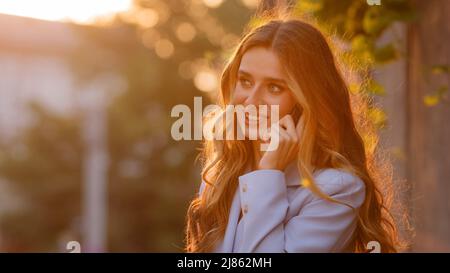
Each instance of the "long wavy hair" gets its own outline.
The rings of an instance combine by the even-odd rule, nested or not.
[[[390,212],[390,204],[392,193],[390,171],[384,167],[390,166],[375,156],[376,133],[364,115],[365,100],[351,94],[330,48],[330,44],[321,32],[314,26],[301,20],[293,18],[272,18],[250,29],[246,32],[223,70],[218,102],[223,109],[231,103],[232,94],[236,86],[238,69],[243,55],[251,48],[262,47],[273,50],[285,68],[289,87],[302,111],[304,129],[300,138],[297,165],[300,176],[309,183],[302,183],[315,194],[330,201],[335,201],[321,191],[314,182],[313,174],[317,169],[332,168],[345,170],[357,176],[365,183],[366,193],[365,200],[358,212],[356,228],[350,250],[356,252],[367,252],[366,245],[371,241],[379,241],[382,252],[399,252],[400,242],[395,222]],[[243,174],[249,163],[253,161],[253,148],[248,140],[224,140],[204,140],[200,156],[202,165],[202,180],[206,183],[203,192],[192,201],[188,209],[185,241],[187,252],[208,252],[213,251],[218,242],[224,237],[231,205],[238,183],[238,177]],[[362,136],[372,141],[372,148],[366,149]]]

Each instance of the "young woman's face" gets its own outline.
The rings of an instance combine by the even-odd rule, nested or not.
[[[246,117],[245,135],[249,137],[249,119],[258,121],[265,118],[269,128],[271,123],[270,114],[270,107],[277,104],[279,108],[279,119],[293,111],[296,103],[295,99],[287,86],[285,73],[277,56],[272,50],[261,47],[256,47],[250,49],[243,55],[238,72],[236,86],[233,94],[232,105],[244,105],[242,106],[254,105],[258,110],[261,105],[266,105],[268,109],[267,116]],[[243,128],[243,123],[240,127]]]

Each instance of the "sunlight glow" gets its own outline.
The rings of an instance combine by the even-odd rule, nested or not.
[[[0,13],[34,18],[53,21],[72,21],[77,23],[88,24],[93,22],[96,17],[107,16],[122,11],[128,10],[132,5],[132,0],[38,0],[2,0],[0,3]]]
[[[200,71],[195,75],[194,80],[194,84],[200,91],[207,92],[211,92],[215,90],[218,86],[218,79],[216,73],[213,72],[215,71],[207,70],[202,70],[204,71]]]

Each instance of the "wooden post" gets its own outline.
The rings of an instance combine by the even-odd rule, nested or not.
[[[415,2],[420,18],[410,29],[409,33],[408,50],[408,97],[407,106],[408,124],[407,128],[408,152],[407,150],[408,164],[407,176],[412,185],[411,205],[414,218],[417,236],[414,242],[413,251],[450,252],[450,104],[441,104],[431,107],[426,106],[423,101],[424,96],[432,93],[442,85],[450,86],[449,75],[432,75],[430,68],[434,65],[444,64],[449,65],[450,61],[449,47],[450,41],[450,25],[448,17],[450,13],[450,1],[434,0]]]

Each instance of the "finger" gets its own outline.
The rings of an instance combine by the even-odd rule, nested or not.
[[[293,141],[292,137],[288,134],[286,130],[282,128],[279,124],[276,124],[276,126],[273,126],[273,132],[274,134],[278,134],[278,139],[280,144],[282,144],[281,146],[285,146],[289,147],[291,145],[284,145],[284,144],[288,144],[293,142]],[[273,134],[272,136],[274,136]]]
[[[285,142],[284,137],[285,139],[285,137],[282,131],[281,131],[278,123],[271,125],[270,135],[269,135],[271,144],[274,141],[278,141],[278,145],[277,145],[279,148],[280,144],[281,144]]]
[[[280,119],[276,122],[274,122],[280,125],[282,125],[283,129],[286,129],[287,123],[288,121],[289,123],[289,119],[290,120],[294,121],[293,120],[292,116],[289,114],[284,115],[281,119]]]
[[[271,141],[272,139],[272,137],[273,139],[275,135],[277,135],[279,139],[280,136],[279,127],[277,123],[273,124],[272,124],[269,130],[268,136]]]
[[[287,129],[285,129],[289,135],[290,135],[292,140],[296,142],[298,141],[298,137],[297,135],[294,121],[291,115],[288,114],[280,120],[280,125],[284,126]]]

